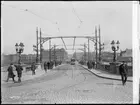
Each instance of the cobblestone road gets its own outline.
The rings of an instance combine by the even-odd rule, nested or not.
[[[105,79],[97,77],[88,71],[81,67],[77,65],[69,65],[68,64],[61,66],[57,71],[50,75],[46,74],[33,80],[25,81],[26,82],[19,84],[21,85],[15,85],[8,86],[6,85],[2,86],[2,103],[11,103],[16,104],[23,103],[21,104],[32,103],[36,103],[40,104],[45,103],[132,103],[133,96],[132,89],[132,82],[128,82],[125,86],[122,86],[122,83],[119,81]]]

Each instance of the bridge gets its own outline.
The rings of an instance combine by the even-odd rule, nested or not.
[[[37,26],[36,31],[36,45],[33,45],[34,51],[36,51],[36,62],[38,63],[39,61],[42,62],[42,58],[43,44],[48,41],[49,41],[49,61],[51,61],[51,40],[54,39],[59,39],[59,37],[62,41],[65,48],[65,50],[74,50],[75,48],[74,49],[75,45],[75,39],[78,38],[84,38],[88,39],[88,42],[87,47],[86,45],[82,45],[84,46],[84,51],[86,54],[86,48],[88,49],[88,61],[89,59],[89,54],[90,50],[89,45],[90,47],[89,41],[92,41],[93,43],[92,47],[93,46],[95,46],[96,58],[96,62],[99,61],[101,61],[101,52],[103,49],[104,44],[101,42],[100,27],[100,25],[97,31],[97,27],[95,27],[95,33],[93,37],[93,35],[91,36],[50,36],[44,37],[41,35],[47,35],[41,31],[41,27],[40,29],[40,33],[39,31]],[[63,39],[66,38],[72,38],[73,40],[73,45],[66,45],[64,40]],[[73,49],[67,49],[67,46],[73,46]],[[61,45],[56,45],[53,47],[59,46]],[[40,34],[40,36],[38,36],[38,34],[39,32]],[[40,54],[40,60],[39,57],[39,52]],[[96,32],[98,31],[98,33]],[[98,47],[99,45],[99,49]],[[80,48],[79,50],[81,50]]]

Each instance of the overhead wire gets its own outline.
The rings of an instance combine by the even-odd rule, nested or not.
[[[9,7],[17,9],[22,11],[27,12],[36,16],[40,18],[41,19],[46,20],[53,24],[56,24],[57,26],[58,31],[60,32],[60,28],[58,26],[58,22],[56,22],[58,21],[54,22],[49,19],[45,18],[41,16],[36,13],[35,13],[28,9],[24,9],[11,5],[3,4],[2,2],[2,5],[5,5]]]
[[[80,21],[80,25],[78,27],[79,29],[83,21],[80,19],[72,3],[72,9],[73,7],[72,11],[74,14],[75,12],[75,14],[79,20]]]
[[[53,24],[57,24],[57,22],[52,22],[52,21],[41,16],[35,13],[28,9],[24,9],[11,5],[3,4],[3,3],[1,4],[9,7],[15,8],[22,11],[31,13],[32,14],[44,20],[47,20]]]

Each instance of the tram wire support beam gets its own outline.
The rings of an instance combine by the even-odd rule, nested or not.
[[[88,62],[90,57],[89,56],[89,37],[88,40]]]
[[[42,63],[42,43],[41,45],[42,40],[41,31],[41,27],[40,29],[40,63]]]
[[[51,38],[49,38],[49,60],[51,63]]]
[[[37,40],[36,47],[37,47],[36,52],[36,63],[38,63],[38,28],[37,26],[36,31]]]
[[[97,35],[97,28],[95,26],[95,36],[96,40],[95,43],[96,55],[96,70],[97,68],[97,63],[98,53],[97,42],[98,42]]]

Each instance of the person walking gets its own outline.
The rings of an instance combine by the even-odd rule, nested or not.
[[[35,62],[33,62],[31,66],[32,75],[35,75],[35,68],[36,70]]]
[[[48,60],[47,65],[48,69],[50,69],[50,62]]]
[[[21,82],[22,73],[23,69],[21,65],[21,63],[19,63],[16,67],[16,69],[18,77],[18,82]]]
[[[89,60],[87,63],[88,68],[89,70]]]
[[[93,70],[95,67],[95,63],[96,62],[92,61]]]
[[[44,69],[46,73],[47,71],[47,62],[44,62]]]
[[[91,69],[92,67],[92,62],[90,61],[87,62],[88,69]]]
[[[15,84],[14,76],[15,78],[15,73],[14,75],[13,70],[14,66],[13,68],[14,65],[11,63],[7,70],[8,72],[8,74],[6,82],[8,82],[10,77],[11,79],[12,77],[12,79]]]
[[[54,63],[52,60],[50,63],[50,69],[53,69]]]
[[[125,85],[127,80],[127,75],[128,69],[127,64],[125,64],[124,60],[123,63],[119,66],[119,70],[122,80],[122,84]]]

